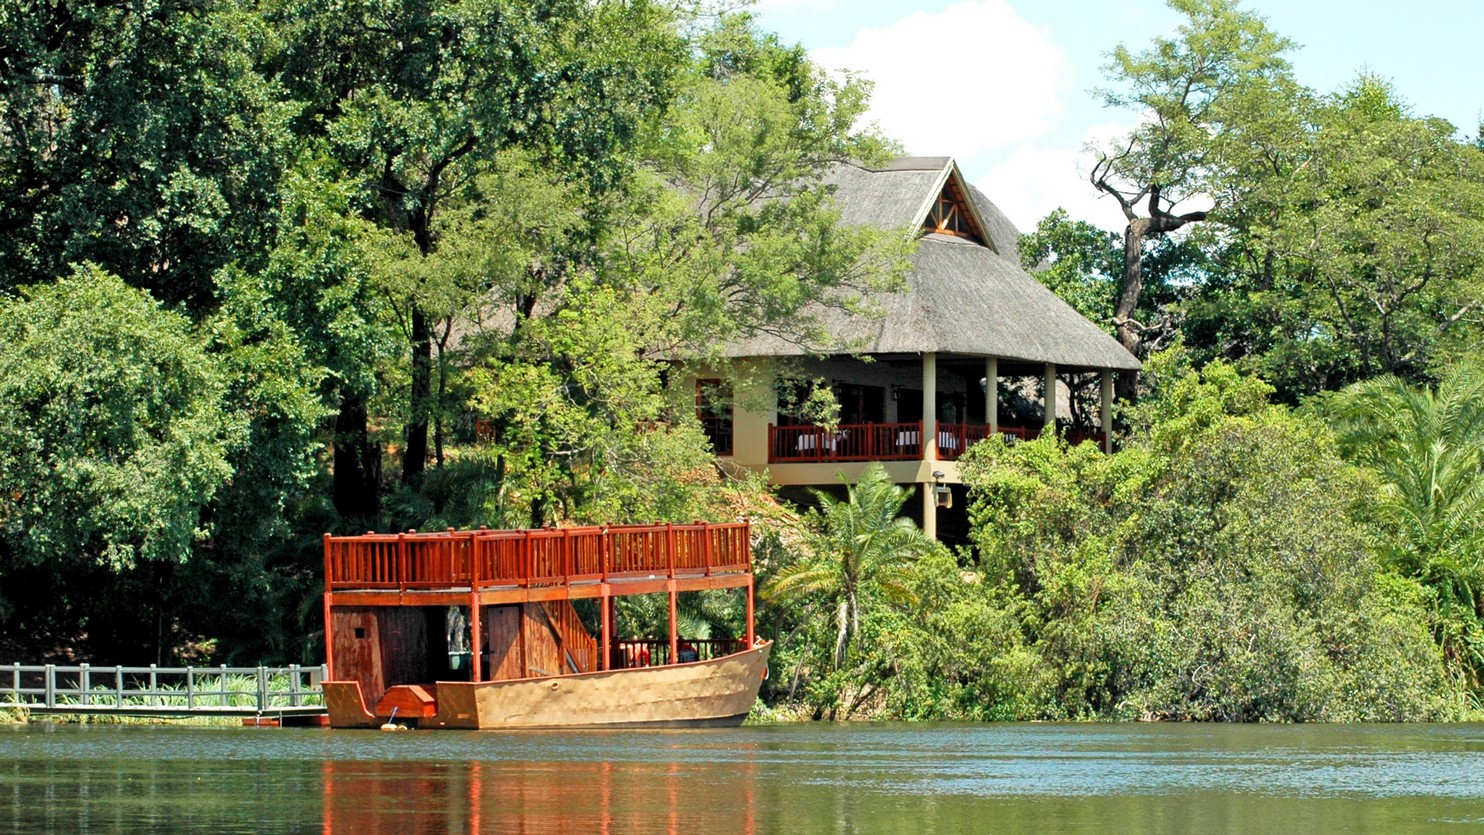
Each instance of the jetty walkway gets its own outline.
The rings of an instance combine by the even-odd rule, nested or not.
[[[66,665],[27,665],[16,663],[0,668],[0,709],[19,708],[33,715],[64,714],[89,714],[163,718],[205,716],[287,719],[325,715],[321,683],[326,677],[325,666],[249,667],[193,667]]]

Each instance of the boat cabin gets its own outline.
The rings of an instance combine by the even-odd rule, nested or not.
[[[326,663],[331,681],[357,683],[366,714],[383,719],[425,720],[438,714],[438,683],[496,682],[684,664],[722,658],[753,647],[753,586],[749,523],[696,523],[519,530],[475,530],[324,537]],[[676,629],[679,594],[733,588],[746,596],[746,633],[734,638],[703,640],[681,636]],[[667,636],[618,636],[615,599],[627,595],[667,595],[670,629]],[[332,715],[361,715],[362,705],[328,705]]]

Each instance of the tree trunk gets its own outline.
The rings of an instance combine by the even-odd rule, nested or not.
[[[1132,354],[1138,356],[1143,341],[1135,317],[1142,290],[1142,269],[1143,243],[1148,233],[1149,224],[1147,219],[1140,218],[1131,221],[1126,228],[1124,244],[1124,268],[1114,315],[1118,341]],[[1132,403],[1137,395],[1137,374],[1120,374],[1115,378],[1116,396],[1120,401]]]
[[[418,485],[425,469],[428,452],[428,437],[430,417],[434,410],[432,400],[432,333],[426,315],[414,307],[411,316],[411,331],[410,336],[411,358],[410,413],[406,426],[402,478],[404,484],[414,487]]]
[[[333,460],[333,503],[342,520],[355,520],[359,527],[371,526],[379,513],[380,449],[369,439],[367,405],[364,397],[357,395],[344,395],[336,421]]]
[[[837,640],[834,657],[834,665],[837,670],[844,664],[845,653],[849,638],[849,625],[848,604],[846,599],[842,598],[837,614],[838,626]]]

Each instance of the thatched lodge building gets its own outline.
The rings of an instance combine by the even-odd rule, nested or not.
[[[860,315],[833,309],[820,312],[821,322],[838,343],[851,346],[852,354],[819,356],[785,339],[764,335],[728,347],[724,354],[746,372],[726,377],[748,380],[747,390],[716,396],[727,384],[700,374],[696,380],[698,412],[718,454],[727,464],[768,473],[772,483],[783,488],[838,487],[843,479],[854,481],[871,461],[880,461],[897,484],[914,485],[922,497],[920,523],[929,535],[940,535],[940,508],[957,506],[942,519],[948,539],[964,528],[962,487],[956,459],[970,444],[996,433],[1021,439],[1057,425],[1059,388],[1065,396],[1067,381],[1096,382],[1099,399],[1095,423],[1060,428],[1073,438],[1108,444],[1113,374],[1138,372],[1141,363],[1118,343],[1020,268],[1016,229],[992,202],[965,181],[953,159],[946,157],[902,157],[879,169],[840,164],[829,174],[843,223],[922,231],[903,290],[871,300],[883,315]],[[842,408],[837,426],[807,424],[788,412],[779,381],[785,377],[827,380]],[[1042,398],[1034,410],[1001,411],[1011,392]]]

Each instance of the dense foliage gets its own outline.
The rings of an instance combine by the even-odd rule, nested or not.
[[[871,646],[858,649],[854,676],[842,681],[816,647],[829,623],[822,617],[783,651],[807,683],[787,685],[817,710],[868,705],[879,715],[984,719],[1127,718],[1305,721],[1387,721],[1449,717],[1468,707],[1468,689],[1445,680],[1442,653],[1428,629],[1445,615],[1428,608],[1436,590],[1427,577],[1385,557],[1374,475],[1345,463],[1327,426],[1269,401],[1270,387],[1219,362],[1195,371],[1179,351],[1159,356],[1148,371],[1150,384],[1122,451],[1108,456],[1089,443],[1073,447],[1051,437],[1007,446],[999,439],[976,446],[960,461],[969,489],[977,564],[966,570],[941,553],[915,560],[897,600],[913,599],[913,606],[879,604],[867,609],[858,630]]]
[[[1149,362],[1143,378],[1124,375],[1121,449],[1113,455],[1056,440],[981,443],[964,456],[971,541],[953,553],[900,517],[910,495],[875,468],[798,514],[768,496],[763,478],[719,471],[686,381],[729,341],[765,333],[837,350],[811,313],[828,308],[863,309],[902,280],[911,236],[843,226],[822,172],[836,160],[883,161],[896,147],[860,123],[870,84],[827,72],[741,15],[637,0],[346,0],[106,4],[21,0],[0,4],[0,649],[20,659],[317,661],[320,535],[325,531],[754,517],[762,591],[758,631],[779,641],[766,696],[815,716],[1394,720],[1470,715],[1484,693],[1484,357],[1484,149],[1443,122],[1409,113],[1398,92],[1368,75],[1328,95],[1302,86],[1286,57],[1292,45],[1233,0],[1171,0],[1187,22],[1148,48],[1113,51],[1105,102],[1138,113],[1138,128],[1093,157],[1090,185],[1117,200],[1128,222],[1122,236],[1053,213],[1019,247],[1047,285]],[[746,599],[721,592],[697,597],[680,616],[688,636],[737,635]],[[780,386],[799,412],[837,420],[839,407],[816,380]],[[626,599],[617,613],[625,633],[659,632],[668,608]]]

